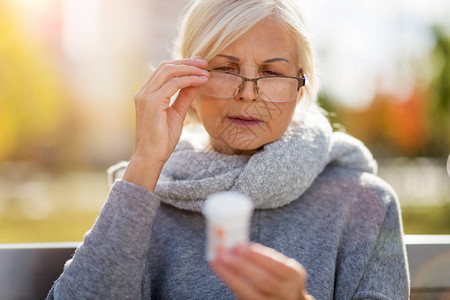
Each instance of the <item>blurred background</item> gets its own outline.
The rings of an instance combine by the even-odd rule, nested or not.
[[[110,165],[129,158],[134,144],[134,94],[149,75],[151,66],[171,57],[170,51],[180,15],[187,0],[0,0],[0,243],[68,241],[79,241],[94,222],[109,192],[106,170]],[[444,0],[340,0],[300,0],[314,41],[321,85],[320,102],[330,113],[329,117],[336,129],[345,130],[363,141],[373,152],[379,163],[379,175],[391,184],[398,193],[401,202],[405,232],[409,234],[450,234],[450,1]]]

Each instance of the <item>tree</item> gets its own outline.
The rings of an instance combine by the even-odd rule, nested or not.
[[[431,82],[429,90],[430,100],[428,107],[430,134],[432,137],[432,141],[429,146],[429,153],[435,156],[446,156],[450,150],[450,36],[446,34],[442,28],[438,26],[434,26],[432,30],[436,40],[434,48],[431,54],[431,61],[434,72],[434,77]]]

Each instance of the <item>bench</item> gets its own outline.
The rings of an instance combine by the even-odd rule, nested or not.
[[[64,262],[70,258],[79,242],[67,242],[65,243],[37,243],[15,244],[0,244],[0,299],[44,299],[52,285],[62,271]],[[450,235],[405,235],[405,241],[407,248],[411,279],[411,299],[450,299]]]

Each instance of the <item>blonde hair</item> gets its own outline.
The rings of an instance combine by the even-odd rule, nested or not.
[[[182,20],[178,36],[176,40],[173,54],[174,58],[186,58],[198,55],[207,60],[211,59],[261,21],[269,17],[281,24],[290,32],[297,46],[300,66],[307,80],[302,100],[299,105],[302,112],[316,102],[316,88],[315,67],[313,53],[309,35],[306,30],[300,8],[297,0],[194,0],[189,4]],[[188,116],[195,121],[199,121],[191,110]]]

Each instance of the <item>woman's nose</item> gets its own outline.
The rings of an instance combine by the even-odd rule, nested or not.
[[[255,82],[249,81],[245,81],[242,85],[242,86],[237,96],[241,100],[248,101],[252,101],[257,100],[258,94],[258,90]]]

